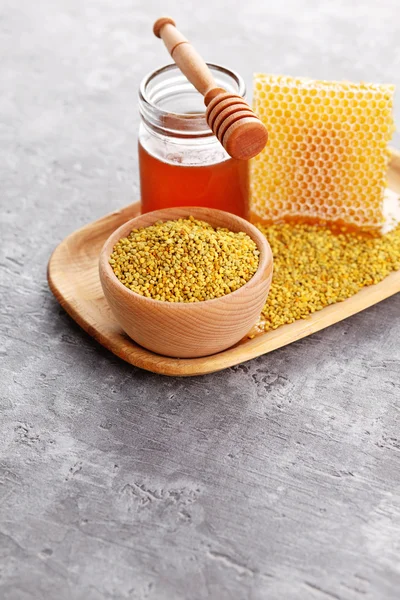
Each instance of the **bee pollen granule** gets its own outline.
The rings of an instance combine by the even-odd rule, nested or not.
[[[191,217],[156,223],[148,227],[133,230],[127,237],[120,239],[114,247],[109,262],[116,276],[126,287],[139,294],[152,299],[171,302],[195,302],[208,300],[220,297],[235,291],[247,283],[256,272],[259,264],[259,251],[255,242],[245,232],[233,232],[224,228],[215,228],[206,222],[197,220]]]

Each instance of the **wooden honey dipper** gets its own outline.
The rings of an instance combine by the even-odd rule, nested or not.
[[[267,143],[268,135],[267,129],[242,97],[218,87],[206,63],[184,36],[178,31],[172,18],[162,17],[154,23],[153,30],[154,34],[163,40],[175,63],[186,77],[203,96],[206,109],[206,118],[208,125],[230,156],[237,159],[248,160],[261,152]]]

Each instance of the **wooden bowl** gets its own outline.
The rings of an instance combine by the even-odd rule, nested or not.
[[[267,297],[272,277],[273,258],[268,242],[258,229],[244,219],[220,210],[204,208],[185,207],[160,210],[144,214],[127,222],[116,230],[105,243],[101,252],[99,264],[100,278],[105,296],[115,317],[125,332],[136,342],[149,350],[162,355],[181,358],[199,357],[213,354],[222,351],[240,341],[257,321]],[[109,258],[116,243],[134,229],[149,226],[158,221],[172,220],[191,215],[216,227],[225,227],[234,232],[244,231],[255,241],[260,252],[260,260],[258,269],[252,278],[238,290],[219,298],[193,303],[173,303],[156,300],[139,295],[123,285],[115,275],[109,263]]]

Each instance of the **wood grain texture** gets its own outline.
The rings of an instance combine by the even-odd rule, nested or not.
[[[189,207],[187,208],[172,208],[151,212],[135,218],[122,225],[106,241],[101,252],[99,266],[100,278],[105,296],[115,317],[127,334],[140,345],[153,352],[171,357],[185,358],[202,357],[217,353],[228,348],[238,342],[256,322],[266,301],[272,278],[272,253],[268,243],[259,230],[247,221],[230,213],[214,209]],[[223,227],[235,232],[244,231],[255,241],[260,252],[259,267],[254,276],[244,285],[234,292],[216,299],[195,303],[172,303],[159,301],[139,295],[130,290],[117,279],[109,263],[109,258],[116,243],[135,229],[152,225],[156,222],[188,217],[192,215],[197,219],[206,221],[215,227]]]
[[[230,93],[223,89],[218,87],[205,61],[176,27],[174,21],[168,17],[163,17],[154,22],[153,31],[156,36],[161,38],[176,64],[185,76],[204,97],[204,101],[207,108],[206,117],[208,124],[229,155],[236,159],[249,160],[261,152],[267,143],[268,137],[267,129],[248,104],[238,95]],[[229,110],[225,109],[229,100]]]
[[[48,268],[48,280],[52,291],[60,303],[82,328],[115,354],[130,363],[153,372],[170,375],[185,376],[205,374],[224,369],[267,353],[314,333],[363,310],[400,291],[400,272],[394,272],[379,284],[362,289],[359,293],[341,303],[333,305],[315,313],[309,318],[257,336],[253,340],[246,337],[232,348],[206,358],[179,359],[169,358],[149,351],[132,342],[122,331],[112,314],[102,292],[97,266],[99,254],[105,241],[114,230],[130,219],[138,215],[140,206],[136,203],[82,228],[66,238],[55,250],[50,260]],[[389,182],[396,191],[400,191],[396,183],[400,170],[400,159],[398,151],[393,151],[389,172]]]

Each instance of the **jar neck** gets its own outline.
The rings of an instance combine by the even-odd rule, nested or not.
[[[181,72],[176,65],[172,64],[157,70],[146,76],[141,83],[139,91],[139,110],[146,129],[158,135],[181,139],[212,138],[213,134],[206,121],[203,98]],[[218,65],[208,64],[218,86],[223,88],[244,98],[246,93],[245,85],[241,77],[234,72]]]
[[[186,137],[182,137],[167,135],[153,127],[149,127],[143,120],[139,129],[139,144],[143,151],[157,159],[165,163],[182,166],[204,166],[213,165],[231,159],[231,158],[215,136],[211,134],[206,136]]]

